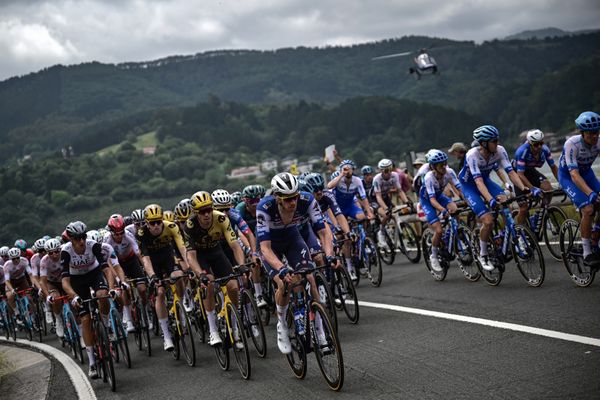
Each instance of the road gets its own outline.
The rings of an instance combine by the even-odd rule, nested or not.
[[[98,381],[92,382],[99,399],[197,398],[207,396],[214,398],[306,399],[311,398],[361,399],[510,398],[596,398],[600,397],[600,347],[481,325],[362,306],[359,325],[351,325],[341,314],[339,332],[345,364],[345,383],[341,393],[330,392],[322,378],[313,356],[309,355],[308,375],[304,381],[294,378],[284,356],[278,352],[275,342],[276,333],[272,323],[267,329],[268,352],[267,359],[259,359],[253,351],[251,381],[242,381],[233,360],[231,371],[224,372],[218,367],[213,350],[206,345],[197,343],[197,366],[191,369],[162,350],[162,340],[153,336],[153,355],[151,359],[132,349],[133,368],[129,371],[122,365],[117,366],[117,392],[112,394],[107,386]],[[571,283],[561,262],[548,261],[546,280],[541,288],[529,288],[513,264],[509,264],[500,287],[490,287],[482,280],[474,283],[466,281],[457,268],[452,268],[444,282],[435,282],[422,264],[411,264],[401,258],[393,266],[384,266],[383,286],[375,289],[362,280],[357,293],[361,301],[403,306],[507,322],[600,339],[600,281],[587,288],[579,288]],[[58,345],[48,338],[45,343]]]

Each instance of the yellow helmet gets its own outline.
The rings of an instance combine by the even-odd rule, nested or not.
[[[211,196],[208,192],[204,191],[201,191],[194,193],[191,198],[191,205],[193,209],[197,211],[198,210],[205,207],[209,207],[213,205],[213,202]]]
[[[147,206],[146,206],[144,210],[144,214],[146,222],[161,220],[163,219],[163,212],[161,206],[157,204],[151,204]]]
[[[163,220],[169,221],[170,222],[174,222],[175,220],[175,215],[172,211],[168,210],[165,210],[163,213]]]

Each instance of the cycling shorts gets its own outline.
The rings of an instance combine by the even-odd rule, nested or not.
[[[462,191],[469,205],[478,218],[485,214],[491,212],[480,193],[474,181],[462,182]],[[488,177],[484,178],[483,177],[484,183],[492,197],[494,197],[505,194],[502,188]]]
[[[558,180],[561,186],[578,210],[590,204],[588,199],[588,195],[581,191],[572,180],[571,176],[568,171],[559,170],[558,175]],[[600,183],[595,175],[593,170],[591,168],[584,172],[581,176],[589,187],[596,193],[600,193]]]
[[[287,265],[292,268],[296,267],[298,265],[311,262],[310,251],[307,245],[298,231],[296,231],[291,237],[287,237],[285,241],[271,241],[271,249],[280,260],[283,260],[283,256],[287,261]],[[261,254],[261,259],[266,270],[271,278],[278,274],[278,270],[269,265],[265,259]]]
[[[143,272],[142,268],[136,255],[135,256],[130,258],[130,259],[126,261],[122,261],[120,264],[123,270],[126,277],[130,279],[134,279],[141,278],[145,276]],[[153,265],[154,268],[154,262]]]
[[[420,203],[423,210],[428,223],[431,225],[439,221],[438,215],[438,211],[432,205],[428,196],[420,197]],[[446,208],[453,200],[442,193],[438,195],[437,194],[436,199],[440,205]]]
[[[97,268],[83,275],[71,275],[70,280],[71,286],[77,295],[83,300],[87,300],[91,298],[90,289],[91,287],[96,293],[100,290],[108,290],[108,285],[104,276],[104,274],[101,268]],[[89,313],[88,307],[84,306],[79,309],[79,315],[81,316]]]
[[[343,207],[340,204],[340,209],[342,213],[346,218],[357,219],[357,215],[363,214],[364,216],[364,211],[354,202],[353,202]]]
[[[201,268],[209,273],[212,273],[217,278],[222,278],[232,274],[233,270],[232,264],[221,247],[222,246],[216,246],[218,247],[209,250],[205,249],[196,252],[196,258]]]

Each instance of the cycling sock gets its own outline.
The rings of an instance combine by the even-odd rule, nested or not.
[[[59,324],[59,320],[61,324],[62,323],[61,314],[59,313],[53,313],[57,324],[58,322]]]
[[[488,254],[488,242],[481,239],[480,240],[480,255],[483,256],[487,256]]]
[[[583,254],[584,259],[586,257],[592,253],[591,247],[591,239],[587,238],[582,238]]]
[[[287,323],[286,319],[288,307],[289,305],[284,306],[276,305],[278,320],[280,322],[286,326],[287,328]]]
[[[348,258],[345,258],[346,264],[348,268],[349,271],[353,271],[354,269],[353,262],[352,264],[352,260],[349,256]]]
[[[212,332],[217,332],[218,330],[216,320],[216,314],[214,310],[213,311],[207,312],[207,318],[209,325],[209,331]]]
[[[439,248],[435,246],[432,246],[431,248],[431,252],[434,257],[437,257],[438,255]]]
[[[162,319],[159,319],[159,321],[163,335],[165,340],[171,339],[171,334],[168,327],[168,319],[166,318]]]
[[[323,323],[321,316],[317,313],[316,312],[315,319],[315,325],[317,332],[320,332],[324,334]]]
[[[255,283],[253,284],[255,291],[255,292],[257,296],[261,296],[262,294],[262,287],[261,283]]]
[[[131,305],[127,305],[123,306],[123,314],[125,321],[131,321],[132,318],[131,313]]]
[[[87,354],[88,358],[89,365],[91,366],[95,364],[95,357],[94,353],[93,348],[92,346],[87,346],[86,349]]]

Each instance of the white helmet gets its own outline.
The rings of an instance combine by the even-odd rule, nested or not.
[[[58,250],[61,248],[61,244],[59,240],[55,239],[50,239],[45,242],[44,249],[48,252]]]
[[[43,238],[39,238],[41,239],[36,240],[34,244],[36,251],[45,251],[45,244],[46,240]]]
[[[103,242],[103,237],[99,231],[97,230],[91,230],[87,232],[87,238],[94,241],[94,242],[101,243]]]
[[[280,195],[291,195],[297,193],[299,188],[299,184],[297,178],[292,174],[287,172],[283,172],[276,175],[272,178],[271,183],[271,187],[273,194]]]
[[[8,257],[11,259],[20,258],[21,256],[21,250],[15,246],[8,251]]]
[[[211,197],[213,201],[213,206],[217,208],[222,208],[231,206],[232,200],[230,193],[226,190],[222,189],[217,189],[211,193]]]
[[[393,164],[391,160],[389,159],[384,159],[386,158],[382,159],[378,162],[378,168],[382,170],[388,168],[392,168]]]
[[[5,257],[8,256],[9,247],[7,246],[4,246],[0,247],[0,255],[1,257]]]
[[[544,138],[544,134],[541,130],[537,129],[532,129],[534,130],[529,130],[527,133],[527,141],[531,143],[542,142]]]

